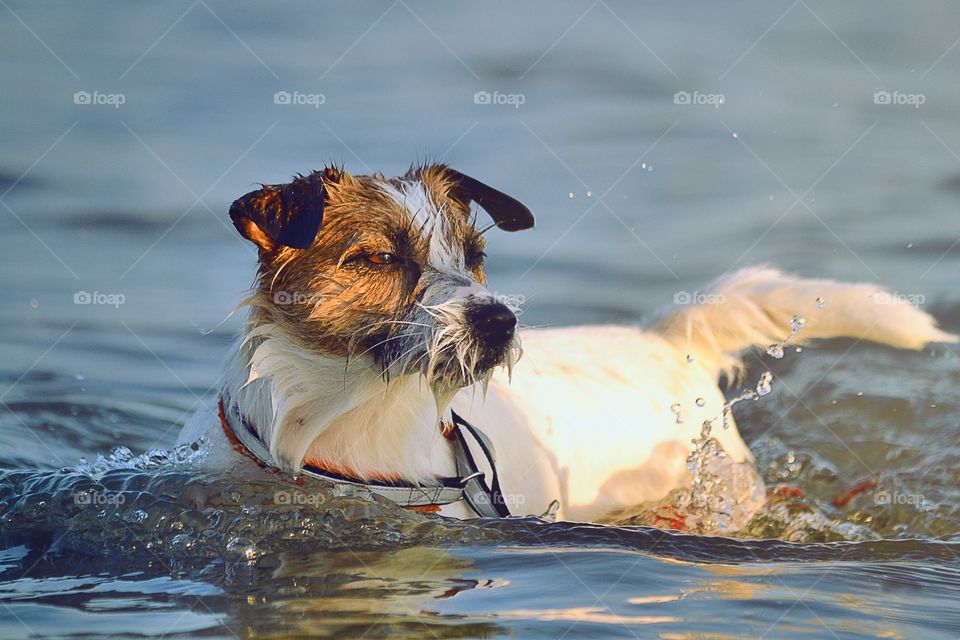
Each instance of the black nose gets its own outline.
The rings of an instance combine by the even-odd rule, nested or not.
[[[489,344],[502,345],[507,343],[514,335],[517,319],[513,312],[506,305],[499,303],[477,305],[470,307],[467,312],[467,320],[474,330]]]

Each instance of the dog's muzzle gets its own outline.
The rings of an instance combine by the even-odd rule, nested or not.
[[[466,306],[464,313],[467,322],[473,332],[477,335],[478,339],[486,348],[494,350],[502,349],[510,343],[514,336],[517,323],[517,317],[507,306],[501,303],[487,303],[485,304],[474,304]]]
[[[431,297],[443,301],[419,303],[415,305],[399,327],[402,334],[386,343],[380,354],[386,376],[418,372],[436,389],[452,389],[487,381],[494,368],[501,366],[511,368],[520,356],[521,350],[517,330],[518,320],[515,311],[476,285],[471,291],[466,287],[441,292],[447,295]]]

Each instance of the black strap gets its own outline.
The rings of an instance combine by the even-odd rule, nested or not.
[[[501,489],[492,444],[485,435],[455,412],[451,411],[455,428],[453,432],[455,439],[455,453],[458,475],[464,479],[464,498],[475,512],[482,517],[501,518],[511,516]],[[490,469],[491,478],[489,486],[486,481],[485,475],[479,468],[471,451],[468,441],[468,436],[474,441],[486,459]]]

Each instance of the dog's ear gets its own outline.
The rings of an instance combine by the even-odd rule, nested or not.
[[[448,175],[458,184],[453,191],[453,195],[468,204],[472,201],[485,210],[494,221],[497,227],[503,230],[512,232],[533,228],[535,221],[532,212],[524,205],[514,198],[454,169],[447,168]]]
[[[296,248],[308,248],[312,243],[321,225],[326,194],[323,179],[326,172],[315,172],[307,176],[299,176],[290,183],[283,185],[264,185],[260,190],[251,192],[234,201],[230,207],[229,214],[234,225],[242,236],[256,244],[263,253],[272,253],[284,246]]]

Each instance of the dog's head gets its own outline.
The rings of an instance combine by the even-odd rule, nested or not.
[[[387,380],[402,375],[423,375],[436,393],[486,381],[495,366],[511,366],[520,355],[516,310],[485,288],[483,232],[471,211],[471,201],[485,210],[501,230],[515,231],[533,227],[533,216],[527,208],[513,198],[444,165],[434,164],[412,168],[405,176],[389,180],[381,175],[353,176],[336,167],[299,177],[286,185],[268,185],[235,201],[229,211],[236,229],[259,248],[259,274],[254,297],[254,322],[273,322],[304,348],[347,361],[366,360]]]

